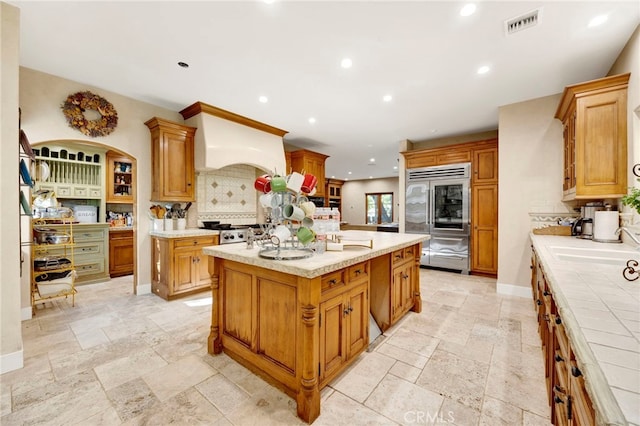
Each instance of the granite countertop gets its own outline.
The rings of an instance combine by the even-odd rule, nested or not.
[[[261,248],[256,245],[252,248],[247,248],[247,244],[230,244],[203,248],[204,253],[212,256],[235,261],[307,278],[312,278],[376,257],[398,250],[429,239],[430,235],[420,234],[402,234],[383,232],[359,231],[343,231],[338,234],[348,241],[359,241],[372,240],[373,248],[358,246],[346,246],[343,251],[327,251],[321,254],[314,254],[308,258],[297,260],[278,260],[266,259],[259,256]]]
[[[110,233],[112,231],[122,231],[133,230],[133,227],[131,226],[110,226],[109,229]]]
[[[598,424],[617,425],[640,424],[640,281],[626,281],[622,274],[626,260],[640,261],[640,252],[625,244],[607,244],[563,236],[531,235],[532,242],[541,263],[560,315],[585,378],[585,384],[594,404]],[[580,260],[566,260],[558,253],[564,248],[595,250],[592,257]],[[601,258],[607,256],[624,258],[622,266],[604,263]]]
[[[178,238],[200,236],[204,236],[219,235],[220,231],[218,230],[213,230],[197,228],[189,228],[182,230],[160,231],[153,231],[149,232],[149,235],[160,238]]]

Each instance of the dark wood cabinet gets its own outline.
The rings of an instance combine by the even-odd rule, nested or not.
[[[134,251],[133,230],[113,230],[109,232],[109,273],[111,277],[123,276],[132,274],[134,270]]]

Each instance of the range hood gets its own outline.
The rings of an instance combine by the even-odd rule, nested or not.
[[[288,132],[277,128],[201,102],[197,102],[180,111],[187,125],[198,128],[195,135],[195,168],[199,171],[216,169],[235,164],[245,164],[254,166],[265,171],[276,171],[282,174],[286,173],[283,136]]]

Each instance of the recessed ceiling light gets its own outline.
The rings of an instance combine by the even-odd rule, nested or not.
[[[342,58],[341,64],[342,68],[346,68],[345,69],[353,67],[352,66],[352,60],[349,58],[344,58],[343,60]]]
[[[180,61],[176,64],[179,64],[177,65],[183,68],[188,68],[189,66],[189,64],[185,62]]]
[[[476,5],[472,3],[468,3],[470,4],[466,4],[460,11],[460,15],[463,16],[469,16],[473,14],[476,10]]]
[[[429,131],[433,134],[437,133],[439,131],[436,129],[432,129]]]
[[[375,158],[370,158],[369,162],[370,161],[372,163],[376,162],[375,161]]]
[[[373,176],[369,176],[369,179],[373,179]]]
[[[606,15],[599,15],[590,20],[588,27],[590,28],[598,26],[606,22],[608,18],[608,16]]]
[[[335,175],[332,175],[331,178],[334,179],[335,177]]]
[[[382,97],[384,102],[389,102],[393,99],[391,95],[386,95]]]
[[[309,123],[312,124],[316,123],[316,119],[314,117],[310,117],[308,120]]]
[[[260,96],[258,100],[260,100],[258,101],[262,103],[266,103],[268,102],[268,98],[265,96]]]
[[[353,173],[350,171],[349,170],[348,175],[351,175]]]
[[[264,3],[269,4],[273,4],[275,0],[263,0]]]
[[[485,74],[490,70],[489,66],[482,66],[477,70],[477,74],[481,74],[479,75]]]
[[[347,181],[350,179],[346,178],[343,180]]]
[[[396,170],[398,169],[398,166],[394,166],[393,169]]]

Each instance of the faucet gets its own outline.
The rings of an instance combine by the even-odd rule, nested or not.
[[[635,245],[640,245],[640,239],[638,239],[638,236],[625,227],[620,227],[615,231],[614,235],[620,235],[621,231],[623,231],[637,244]]]

